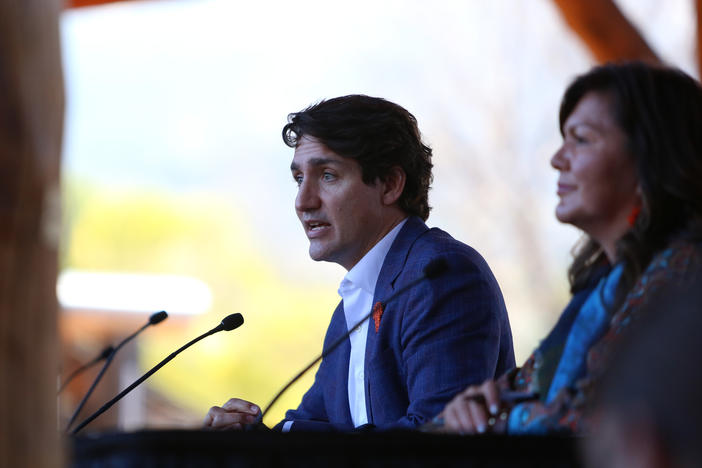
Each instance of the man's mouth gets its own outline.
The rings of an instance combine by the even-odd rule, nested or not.
[[[318,221],[314,220],[315,221],[306,221],[305,224],[308,236],[314,236],[322,233],[323,231],[331,226],[330,224],[322,221]]]
[[[320,222],[309,222],[308,225],[308,229],[311,230],[318,230],[324,227],[326,227],[330,225],[328,223]]]

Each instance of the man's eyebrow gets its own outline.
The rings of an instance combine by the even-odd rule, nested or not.
[[[312,166],[335,165],[344,165],[343,161],[337,159],[325,158],[311,158],[307,163]],[[295,171],[301,169],[297,163],[293,162],[290,167],[291,171]]]

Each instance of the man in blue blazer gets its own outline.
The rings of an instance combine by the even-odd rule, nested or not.
[[[424,223],[429,213],[428,192],[432,177],[431,149],[422,143],[415,117],[401,107],[380,98],[354,95],[323,101],[291,116],[283,131],[284,142],[295,149],[291,170],[299,189],[294,206],[310,242],[309,254],[315,260],[334,261],[348,270],[338,290],[342,300],[335,310],[325,338],[325,350],[372,310],[373,314],[334,351],[322,360],[314,382],[297,409],[287,412],[285,420],[275,427],[282,430],[352,430],[360,427],[415,428],[438,413],[453,396],[468,385],[499,376],[515,365],[510,327],[501,291],[487,264],[476,251],[437,228],[429,229]],[[234,397],[221,407],[212,407],[204,420],[207,427],[236,429],[254,421],[261,409],[249,402]],[[385,301],[391,294],[421,276],[425,266],[436,258],[445,258],[450,268],[440,278],[425,280],[392,301]]]

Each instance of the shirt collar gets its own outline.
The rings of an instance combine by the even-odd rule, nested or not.
[[[374,295],[376,283],[386,256],[399,232],[409,218],[405,218],[369,250],[344,277],[339,288],[339,294],[343,296],[342,291],[355,288],[360,288],[372,296]]]

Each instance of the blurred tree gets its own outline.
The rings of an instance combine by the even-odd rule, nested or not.
[[[93,187],[83,181],[68,178],[65,184],[66,218],[70,220],[61,265],[66,268],[131,273],[182,274],[203,279],[212,290],[213,304],[208,312],[194,317],[186,328],[163,327],[139,338],[142,368],[148,369],[186,341],[210,328],[224,316],[234,312],[242,312],[246,324],[230,334],[221,334],[194,347],[152,378],[148,384],[195,415],[188,423],[199,424],[207,409],[214,404],[222,405],[229,397],[242,397],[264,406],[281,386],[320,351],[325,329],[338,298],[335,291],[330,288],[280,277],[264,245],[253,235],[253,228],[236,207],[214,195],[192,193],[180,195],[149,189]],[[280,420],[285,409],[297,406],[303,393],[312,383],[313,371],[280,401],[265,422],[271,424]],[[188,421],[174,414],[174,420]]]

